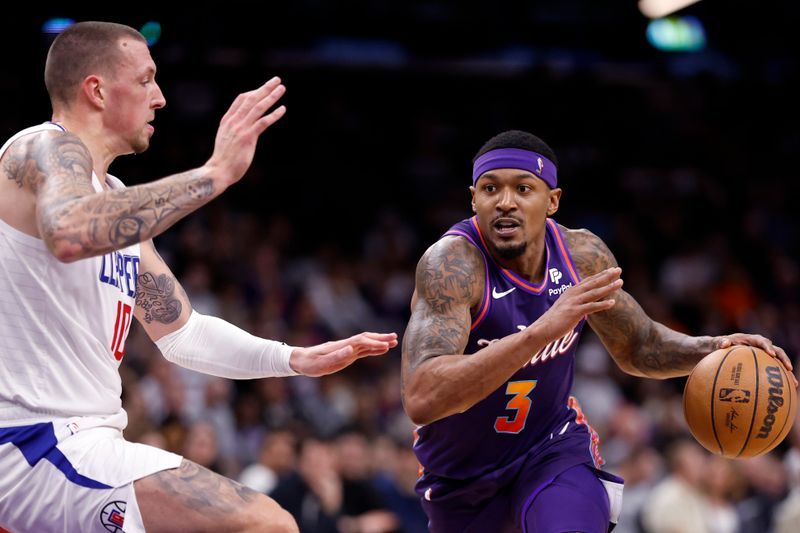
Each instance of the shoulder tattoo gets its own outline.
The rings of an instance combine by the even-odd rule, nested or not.
[[[598,237],[591,232],[584,229],[572,230],[562,227],[561,228],[565,243],[581,278],[585,278],[606,269],[618,266],[616,260],[607,245]]]
[[[10,147],[3,164],[3,169],[8,179],[12,180],[21,188],[26,186],[35,192],[46,177],[56,173],[62,178],[85,186],[90,184],[92,173],[92,160],[88,150],[78,137],[71,133],[51,132],[41,132],[43,133],[21,138]]]

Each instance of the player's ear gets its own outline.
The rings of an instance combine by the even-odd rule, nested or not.
[[[551,216],[556,213],[559,207],[561,194],[563,189],[557,188],[550,190],[549,195],[549,203],[547,211],[547,216]]]
[[[79,91],[88,102],[93,106],[101,109],[105,108],[105,91],[106,91],[103,78],[96,75],[90,75],[85,77],[80,86]]]
[[[473,213],[477,212],[475,200],[475,187],[470,185],[469,189],[471,194],[471,206]]]

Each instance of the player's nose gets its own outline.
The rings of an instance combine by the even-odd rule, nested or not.
[[[503,188],[498,196],[497,206],[498,210],[507,211],[516,207],[516,199],[513,191],[507,188]]]
[[[156,82],[156,94],[154,95],[153,106],[154,109],[158,109],[162,108],[166,105],[166,101],[162,91],[160,87]]]

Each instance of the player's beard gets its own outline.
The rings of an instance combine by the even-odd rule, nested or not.
[[[527,247],[527,242],[525,241],[520,243],[503,245],[499,246],[495,244],[495,251],[500,258],[504,260],[510,260],[515,259],[523,255]]]

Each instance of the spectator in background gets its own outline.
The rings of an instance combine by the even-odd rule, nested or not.
[[[372,457],[368,440],[363,434],[352,430],[345,430],[334,439],[334,447],[339,475],[342,481],[342,500],[341,517],[338,523],[341,533],[389,533],[398,531],[399,527],[398,517],[391,511],[383,500],[375,485]]]
[[[774,453],[761,456],[753,457],[739,463],[739,468],[747,484],[747,490],[742,499],[737,505],[740,521],[739,533],[761,533],[772,530],[773,524],[773,518],[778,506],[788,495],[788,486],[787,473],[782,464]]]
[[[297,467],[295,471],[279,481],[277,485],[271,493],[271,497],[294,517],[297,522],[301,532],[328,533],[339,533],[337,522],[342,515],[343,493],[342,479],[337,471],[335,453],[330,443],[314,438],[306,438],[300,445]]]
[[[238,478],[241,483],[259,492],[270,494],[277,486],[280,480],[288,476],[295,470],[297,458],[295,449],[297,445],[297,440],[293,433],[287,430],[278,430],[269,433],[264,441],[258,461],[245,467]]]
[[[655,486],[647,501],[642,507],[642,521],[646,533],[711,533],[713,529],[709,528],[709,502],[703,492],[702,485],[707,472],[706,465],[708,455],[695,441],[682,439],[672,444],[668,451],[668,459],[669,475]]]
[[[419,475],[419,464],[408,442],[396,442],[393,438],[379,437],[372,448],[376,451],[374,455],[374,462],[376,471],[374,485],[385,505],[399,520],[399,530],[403,533],[428,533],[428,521],[415,492],[414,487]]]
[[[790,488],[789,496],[780,504],[776,507],[774,521],[775,533],[796,533],[800,528],[800,411],[798,411],[792,431],[791,436],[792,447],[784,458],[784,462],[788,476]]]
[[[729,459],[713,455],[709,459],[706,466],[706,473],[702,481],[703,488],[708,502],[708,524],[710,533],[739,533],[741,526],[735,503],[740,499],[743,486],[738,475],[737,464]]]

